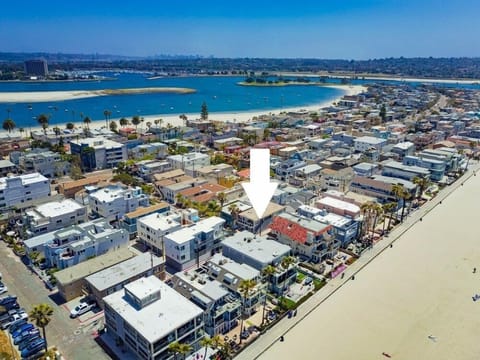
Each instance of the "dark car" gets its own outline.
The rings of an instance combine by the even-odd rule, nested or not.
[[[39,334],[40,333],[39,329],[35,329],[37,328],[29,330],[23,332],[18,336],[14,338],[14,344],[16,345],[18,344],[29,337],[31,335]]]
[[[26,348],[31,344],[39,339],[40,339],[40,334],[36,334],[34,335],[29,336],[31,337],[26,338],[18,344],[18,347],[20,351],[21,351]]]
[[[29,344],[29,346],[22,350],[21,353],[22,358],[27,358],[37,353],[43,349],[45,345],[45,340],[40,338]]]
[[[17,296],[15,295],[9,295],[2,298],[0,298],[0,305],[2,305],[6,304],[10,302],[16,302],[17,300]]]
[[[25,319],[22,319],[18,321],[12,324],[11,324],[9,329],[10,333],[12,333],[23,325],[28,323],[27,322]]]
[[[15,330],[16,331],[11,332],[13,338],[14,338],[21,334],[22,332],[30,330],[34,328],[34,325],[30,323],[26,323]]]

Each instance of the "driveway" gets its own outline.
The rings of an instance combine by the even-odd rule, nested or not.
[[[0,241],[0,271],[3,276],[2,281],[7,285],[9,290],[8,294],[13,294],[17,295],[19,304],[29,312],[35,304],[45,303],[50,305],[55,310],[51,321],[46,329],[47,339],[49,346],[56,346],[66,359],[83,360],[88,360],[92,359],[101,360],[109,360],[111,359],[94,340],[94,335],[96,331],[101,325],[103,319],[94,319],[82,322],[78,319],[70,319],[68,309],[64,306],[56,304],[58,297],[55,292],[51,293],[44,285],[42,281],[27,268],[22,262],[6,245],[3,241]]]

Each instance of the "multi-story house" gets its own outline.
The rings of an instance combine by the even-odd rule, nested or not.
[[[444,178],[446,171],[447,166],[446,161],[442,160],[435,159],[431,157],[424,157],[420,155],[418,156],[406,156],[403,160],[403,164],[409,166],[417,166],[426,169],[430,171],[430,180],[435,181],[440,181]]]
[[[353,218],[357,218],[360,214],[361,210],[359,206],[354,203],[349,201],[345,201],[334,196],[330,196],[327,194],[316,202],[317,208],[326,210],[342,216],[349,216]]]
[[[415,198],[418,186],[410,181],[398,178],[378,175],[368,177],[360,176],[356,176],[351,183],[350,190],[356,193],[377,198],[379,202],[383,203],[391,201],[396,201],[396,197],[392,190],[392,186],[399,184],[409,191],[413,198]]]
[[[361,136],[363,137],[356,138],[354,141],[354,150],[358,152],[364,152],[373,148],[380,152],[381,152],[383,147],[387,144],[387,140],[386,139],[368,136]]]
[[[48,266],[62,269],[75,265],[88,259],[97,256],[119,249],[128,245],[129,238],[127,232],[122,229],[116,229],[103,219],[98,219],[93,221],[71,226],[31,238],[24,242],[27,254],[36,251],[45,257]]]
[[[51,195],[50,182],[46,177],[38,173],[28,174],[15,176],[11,176],[0,178],[0,210],[5,210],[6,208],[13,207],[19,204],[29,201],[40,199]]]
[[[137,280],[126,285],[123,290],[118,291],[104,298],[105,325],[109,334],[113,337],[113,341],[121,341],[137,359],[170,359],[172,355],[168,346],[174,342],[190,345],[194,351],[199,349],[199,341],[203,338],[204,324],[203,310],[197,306],[176,291],[154,276],[148,276]]]
[[[209,276],[215,279],[228,289],[234,296],[241,299],[242,305],[242,311],[244,315],[249,316],[253,314],[261,304],[263,304],[265,297],[265,288],[266,284],[262,283],[262,277],[261,272],[250,266],[244,263],[242,264],[236,262],[219,254],[215,254],[204,267],[206,270]],[[240,286],[243,280],[253,280],[257,285],[251,290],[246,299],[245,300],[242,293],[240,290]]]
[[[271,265],[275,267],[276,271],[269,280],[271,287],[271,291],[278,294],[282,294],[284,290],[291,284],[295,282],[297,273],[295,265],[285,269],[280,265],[283,258],[290,255],[291,251],[290,246],[283,244],[265,236],[255,235],[247,231],[236,232],[236,233],[222,241],[222,251],[224,256],[229,258],[238,263],[242,264],[244,263],[262,272],[267,266]]]
[[[203,310],[204,314],[205,331],[212,337],[216,335],[227,333],[237,325],[241,312],[241,299],[233,293],[220,282],[208,276],[205,269],[199,269],[176,273],[172,279],[173,288]]]
[[[415,144],[411,142],[408,141],[395,144],[391,150],[391,152],[396,154],[398,155],[400,159],[403,159],[405,156],[409,156],[414,154],[415,150]]]
[[[239,213],[235,221],[235,224],[238,229],[245,230],[249,231],[253,233],[257,233],[266,229],[272,221],[273,217],[284,211],[285,207],[274,203],[270,202],[261,218],[258,217],[253,207]]]
[[[0,177],[4,177],[11,173],[12,174],[17,172],[17,168],[16,164],[8,160],[0,159]]]
[[[70,170],[70,163],[62,160],[60,154],[44,149],[35,149],[31,151],[23,153],[18,157],[18,165],[23,173],[37,172],[48,178],[53,178],[57,176],[63,176],[68,174]]]
[[[84,291],[96,300],[96,302],[103,310],[103,298],[113,293],[122,289],[125,285],[143,277],[153,275],[163,280],[165,277],[165,263],[164,259],[147,252],[145,252],[97,272],[93,273],[85,278]]]
[[[412,166],[403,164],[395,161],[387,161],[382,164],[383,166],[382,175],[397,178],[403,179],[411,181],[415,177],[420,177],[430,179],[430,171],[425,168],[413,165]]]
[[[110,221],[120,220],[125,214],[134,211],[140,206],[147,207],[149,204],[149,199],[147,195],[143,193],[140,187],[131,188],[118,184],[113,184],[100,189],[96,189],[88,194],[88,202],[92,213],[99,215]]]
[[[320,262],[334,257],[340,246],[340,241],[336,240],[335,230],[332,225],[324,223],[311,219],[288,213],[284,213],[275,217],[270,227],[271,230],[270,235],[276,240],[291,247],[294,253],[307,257],[315,262]]]
[[[199,266],[201,262],[207,260],[216,252],[220,251],[222,239],[224,235],[223,231],[223,227],[225,220],[218,217],[214,216],[199,221],[192,225],[178,230],[165,235],[164,238],[166,261],[168,265],[179,271],[186,269],[195,265]]]
[[[188,175],[196,177],[196,170],[203,167],[210,165],[210,157],[208,154],[196,152],[179,155],[172,155],[167,157],[167,159],[171,164],[173,169],[181,169]]]
[[[30,237],[54,231],[72,225],[83,223],[87,221],[88,216],[86,207],[69,198],[61,201],[55,201],[39,205],[31,209],[25,211],[25,222],[27,226],[27,235]]]
[[[290,158],[280,163],[275,169],[275,173],[278,178],[284,181],[289,179],[290,177],[294,176],[297,170],[306,166],[307,164],[305,161],[296,159],[297,158]]]
[[[120,221],[120,226],[129,232],[130,239],[136,238],[138,228],[137,223],[139,218],[152,214],[163,213],[169,211],[170,207],[168,203],[162,201],[156,204],[146,207],[140,207],[133,211],[125,214]]]
[[[70,141],[70,147],[72,155],[79,155],[81,162],[83,168],[90,171],[97,169],[114,168],[118,163],[128,159],[127,147],[126,144],[119,143],[115,141],[101,137],[96,137],[92,138],[87,138]]]
[[[164,246],[164,236],[175,231],[182,229],[182,216],[180,213],[172,212],[166,212],[164,213],[155,213],[142,217],[137,220],[137,227],[139,240],[149,248],[156,254],[160,254],[165,255]]]

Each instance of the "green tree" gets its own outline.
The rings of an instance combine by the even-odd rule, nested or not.
[[[53,129],[54,132],[56,137],[58,137],[61,133],[61,131],[59,127],[57,126],[56,125]]]
[[[393,215],[393,213],[395,210],[397,206],[397,203],[393,202],[390,202],[383,205],[383,209],[384,213],[388,214],[388,220],[387,231],[389,231]],[[386,217],[384,220],[383,228],[383,232],[385,232],[385,223]]]
[[[52,307],[47,304],[43,303],[41,304],[35,305],[32,309],[29,314],[29,318],[34,321],[36,326],[42,328],[43,336],[45,343],[45,351],[48,351],[48,348],[45,328],[50,322],[54,311]]]
[[[121,127],[124,127],[128,124],[128,120],[126,118],[122,117],[119,121]]]
[[[193,350],[192,346],[188,344],[176,342],[175,342],[168,344],[168,351],[174,354],[174,359],[177,359],[177,355],[183,355],[184,360],[186,356],[186,355]]]
[[[262,274],[264,278],[268,283],[271,288],[273,288],[273,275],[277,272],[276,268],[272,265],[268,265],[262,270]],[[261,325],[263,326],[265,321],[265,311],[266,309],[267,297],[265,293],[265,297],[262,312],[262,321]]]
[[[109,129],[113,132],[117,132],[117,127],[118,129],[117,123],[114,121],[110,121],[109,125]]]
[[[379,115],[382,121],[382,123],[384,123],[386,119],[386,108],[384,104],[382,104]]]
[[[66,125],[66,129],[71,130],[73,130],[75,127],[74,123],[70,122],[69,121]]]
[[[400,222],[404,223],[403,222],[405,209],[406,207],[406,202],[410,197],[410,193],[406,190],[402,184],[396,184],[392,186],[392,193],[395,197],[398,203],[401,199],[402,203],[402,209]]]
[[[251,279],[245,279],[240,282],[238,289],[241,294],[243,299],[242,306],[241,320],[240,333],[240,345],[242,342],[242,338],[241,334],[243,331],[243,324],[245,315],[246,304],[251,292],[256,286],[257,285],[255,280]]]
[[[186,115],[185,114],[181,114],[179,117],[182,121],[182,125],[185,126],[186,126],[187,119],[188,119]],[[207,115],[208,117],[208,112]]]
[[[226,200],[226,194],[224,192],[220,192],[217,194],[217,198],[220,203],[221,208],[223,208],[223,206]]]
[[[203,102],[201,108],[201,116],[200,116],[202,120],[208,120],[208,108],[206,102]]]
[[[50,117],[49,115],[41,113],[37,118],[37,121],[41,126],[43,130],[45,135],[46,135],[46,130],[47,130]]]
[[[136,115],[132,117],[132,123],[135,127],[137,133],[138,124],[139,125],[141,121],[139,116]]]
[[[236,221],[237,221],[240,210],[236,204],[231,204],[228,209],[231,215],[232,219],[232,229],[235,229]]]
[[[214,200],[212,200],[207,203],[207,208],[205,214],[209,217],[213,216],[217,216],[220,214],[221,210],[221,206]]]
[[[86,126],[89,131],[89,125],[91,122],[91,120],[89,116],[85,116],[83,120],[83,122]]]
[[[15,122],[10,118],[7,118],[3,123],[3,129],[7,131],[9,132],[7,133],[11,133],[11,132],[16,126]]]
[[[417,185],[419,189],[417,197],[418,200],[420,200],[424,192],[430,184],[430,183],[429,179],[425,177],[421,177],[415,176],[412,180],[413,183]]]
[[[111,110],[110,112],[107,108],[103,113],[105,117],[106,123],[106,128],[109,128],[109,123],[108,121],[111,115]]]

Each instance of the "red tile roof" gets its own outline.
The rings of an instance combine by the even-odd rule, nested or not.
[[[307,230],[303,227],[298,224],[299,223],[292,222],[284,218],[280,217],[275,217],[270,227],[272,230],[276,231],[289,238],[296,242],[303,244],[307,241]]]

